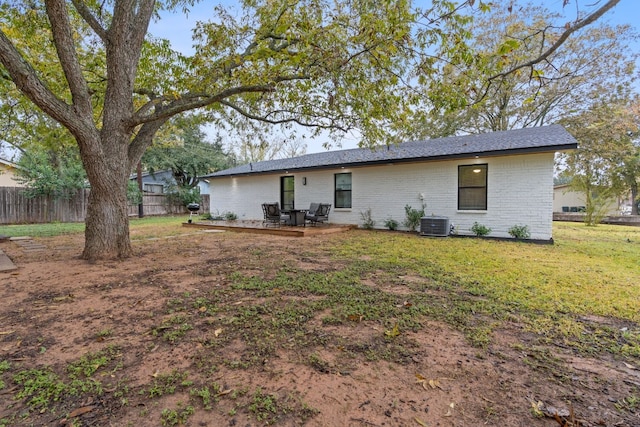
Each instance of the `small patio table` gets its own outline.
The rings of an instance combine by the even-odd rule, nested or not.
[[[287,221],[287,225],[294,226],[306,226],[305,221],[305,215],[308,210],[296,209],[291,209],[287,211],[289,215],[289,220]]]

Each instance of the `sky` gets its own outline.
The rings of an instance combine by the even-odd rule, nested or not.
[[[193,53],[191,37],[191,31],[198,20],[206,20],[211,14],[211,8],[221,2],[216,1],[204,0],[191,8],[190,12],[186,15],[182,13],[163,13],[159,21],[151,23],[149,31],[154,36],[170,40],[173,48],[187,54]],[[640,0],[621,0],[619,4],[599,19],[601,21],[616,25],[621,24],[630,24],[636,31],[640,32]],[[568,21],[573,20],[575,15],[576,0],[571,0],[568,6],[562,7],[564,0],[543,0],[536,3],[561,13],[566,16]],[[307,153],[326,151],[322,144],[329,140],[321,137],[313,140],[307,139]],[[354,148],[358,146],[359,139],[357,135],[347,135],[341,142],[341,149]],[[577,0],[581,10],[589,10],[603,4],[606,0]],[[640,40],[630,47],[636,52],[640,52]],[[226,0],[222,2],[233,5],[238,4],[234,1]],[[214,130],[210,128],[206,131],[211,135],[215,134]],[[640,69],[640,61],[637,68]]]

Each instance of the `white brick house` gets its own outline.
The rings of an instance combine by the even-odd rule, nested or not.
[[[475,221],[492,229],[490,236],[509,237],[507,230],[515,225],[528,225],[532,239],[547,240],[552,236],[554,153],[577,148],[577,141],[559,125],[493,133],[410,142],[374,150],[364,148],[311,154],[294,158],[275,160],[243,165],[206,176],[210,180],[211,212],[234,212],[239,219],[260,220],[263,216],[261,206],[263,202],[279,201],[284,208],[306,209],[312,203],[332,203],[330,222],[342,224],[362,224],[361,213],[370,209],[376,228],[384,228],[384,221],[391,218],[402,224],[405,218],[405,205],[420,208],[424,203],[426,215],[446,216],[459,234],[474,234],[469,230]]]

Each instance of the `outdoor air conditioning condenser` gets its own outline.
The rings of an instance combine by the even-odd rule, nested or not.
[[[445,237],[449,235],[450,227],[449,222],[449,218],[440,216],[430,216],[426,217],[422,217],[421,220],[420,235],[425,236],[436,236]]]

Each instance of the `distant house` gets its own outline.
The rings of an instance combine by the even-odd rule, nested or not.
[[[584,211],[586,203],[585,193],[576,191],[568,184],[554,186],[553,213],[565,213],[580,212]],[[613,216],[631,212],[631,201],[627,198],[611,198],[607,204],[604,214],[609,216]]]
[[[262,219],[261,202],[279,201],[284,208],[308,209],[311,203],[332,203],[330,222],[345,224],[362,224],[362,214],[369,209],[376,228],[383,228],[386,220],[393,219],[402,224],[405,218],[405,206],[416,208],[426,205],[426,215],[447,218],[458,234],[472,234],[470,230],[475,222],[492,229],[491,236],[509,237],[508,230],[515,225],[527,225],[533,239],[550,239],[552,231],[554,155],[558,152],[577,148],[577,141],[560,125],[410,142],[387,147],[355,149],[310,154],[293,158],[267,161],[239,166],[204,176],[210,180],[211,212],[233,212],[241,219]]]
[[[175,185],[176,181],[171,170],[165,170],[161,171],[158,171],[154,173],[145,172],[142,174],[143,192],[149,194],[163,194],[167,192],[167,188],[171,185]],[[209,194],[209,184],[207,180],[201,180],[198,185],[201,194]],[[129,180],[136,181],[137,179],[137,175],[132,173]]]
[[[0,187],[24,187],[24,184],[19,183],[16,179],[16,175],[15,172],[18,167],[17,165],[9,161],[0,158]]]

